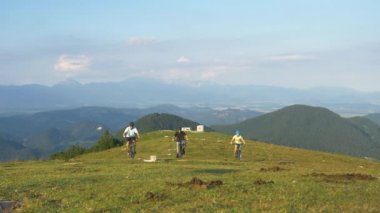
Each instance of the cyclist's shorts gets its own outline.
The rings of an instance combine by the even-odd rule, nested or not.
[[[136,137],[128,137],[126,138],[128,142],[135,142],[136,141]]]

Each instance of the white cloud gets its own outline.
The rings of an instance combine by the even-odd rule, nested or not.
[[[177,59],[177,63],[185,64],[190,62],[190,59],[184,56],[181,56],[181,57]]]
[[[128,42],[127,40],[128,45],[133,46],[141,46],[146,45],[153,44],[158,42],[158,39],[154,37],[144,36],[139,36],[141,37],[135,36],[137,37],[132,37],[128,38]]]
[[[84,55],[61,55],[58,59],[57,63],[54,65],[54,69],[63,72],[75,72],[87,69],[90,64],[91,60],[88,56]]]
[[[302,54],[282,54],[278,55],[274,55],[269,57],[269,60],[273,61],[282,62],[288,62],[312,60],[316,59],[316,57],[314,56]]]
[[[207,70],[209,71],[202,72],[200,78],[202,80],[211,80],[215,78],[219,75],[219,72],[218,72],[214,70]]]
[[[164,76],[161,77],[162,80],[169,82],[171,82],[179,80],[191,79],[192,77],[192,73],[187,70],[176,69],[172,69],[165,72]]]

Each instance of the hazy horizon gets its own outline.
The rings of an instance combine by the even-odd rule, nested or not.
[[[136,80],[146,80],[149,82],[155,82],[170,85],[180,85],[194,87],[202,86],[206,85],[229,86],[244,86],[263,87],[285,89],[291,89],[303,91],[314,90],[338,90],[342,91],[342,90],[355,92],[366,93],[376,93],[380,92],[380,89],[371,91],[341,86],[323,86],[301,87],[281,86],[258,84],[252,84],[248,83],[244,84],[230,84],[222,82],[212,82],[202,81],[187,83],[189,84],[168,81],[152,78],[141,78],[137,77],[135,78],[128,78],[120,80],[116,80],[85,82],[81,82],[80,80],[72,78],[68,78],[51,84],[29,83],[17,84],[0,84],[0,86],[22,86],[37,85],[41,86],[52,87],[63,84],[68,83],[77,83],[83,86],[91,84],[99,84],[118,83]]]

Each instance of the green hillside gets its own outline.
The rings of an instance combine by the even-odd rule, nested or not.
[[[239,129],[244,136],[275,144],[283,145],[344,154],[365,157],[365,156],[379,159],[380,153],[380,137],[374,136],[380,134],[380,129],[375,127],[375,125],[367,119],[366,124],[372,127],[370,133],[365,129],[366,125],[361,125],[360,122],[354,122],[358,119],[345,119],[327,109],[319,107],[313,107],[301,105],[293,105],[274,112],[270,113],[251,119],[245,121],[235,125],[223,126],[212,126],[216,130],[231,134],[235,129]]]
[[[372,113],[374,114],[370,114],[366,116],[365,117],[371,120],[377,124],[378,125],[380,125],[380,113]]]
[[[137,116],[131,116],[132,112],[109,108],[99,107],[85,107],[71,110],[62,110],[36,113],[31,115],[21,115],[6,117],[0,117],[0,134],[8,136],[3,139],[11,138],[15,143],[22,144],[28,149],[31,149],[39,151],[26,155],[21,155],[21,153],[15,153],[14,156],[20,156],[23,158],[16,158],[21,159],[46,158],[57,151],[61,151],[73,145],[90,146],[99,138],[102,133],[96,129],[101,126],[103,129],[112,128],[117,129],[122,127],[126,120],[133,119]],[[3,155],[0,159],[2,161],[9,161],[15,159],[12,155],[7,154],[7,158]],[[14,152],[7,146],[0,147],[7,153]]]
[[[39,154],[34,150],[26,147],[21,144],[18,143],[9,139],[4,138],[0,136],[0,161],[20,160],[31,159],[37,155]]]
[[[367,135],[367,137],[371,139],[372,143],[380,145],[380,126],[375,123],[369,119],[364,117],[352,117],[354,118],[350,118],[350,120],[363,134]]]
[[[143,134],[137,145],[137,155],[135,160],[128,159],[121,147],[97,153],[86,154],[69,161],[36,161],[0,163],[0,200],[16,200],[23,203],[21,212],[253,212],[257,211],[270,212],[377,212],[380,208],[380,163],[357,158],[279,146],[249,140],[243,151],[243,161],[237,161],[232,158],[232,148],[229,142],[231,136],[218,133],[190,133],[185,159],[179,161],[175,157],[175,144],[170,140],[174,131],[160,131]],[[158,161],[154,163],[145,163],[141,159],[148,159],[150,155],[157,155]]]
[[[97,127],[99,127],[99,124],[92,122],[82,122],[75,125],[69,130],[60,130],[56,128],[51,128],[43,131],[29,138],[25,143],[26,146],[34,149],[39,151],[39,155],[34,157],[44,159],[48,158],[52,154],[64,150],[71,146],[76,145],[87,147],[94,144],[97,139],[101,136],[102,132],[97,130]]]

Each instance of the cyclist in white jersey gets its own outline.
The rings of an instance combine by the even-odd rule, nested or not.
[[[127,142],[126,144],[128,149],[130,143],[134,142],[135,143],[136,143],[138,138],[140,137],[137,129],[134,125],[134,122],[130,122],[129,126],[124,130],[123,136],[126,140]]]

